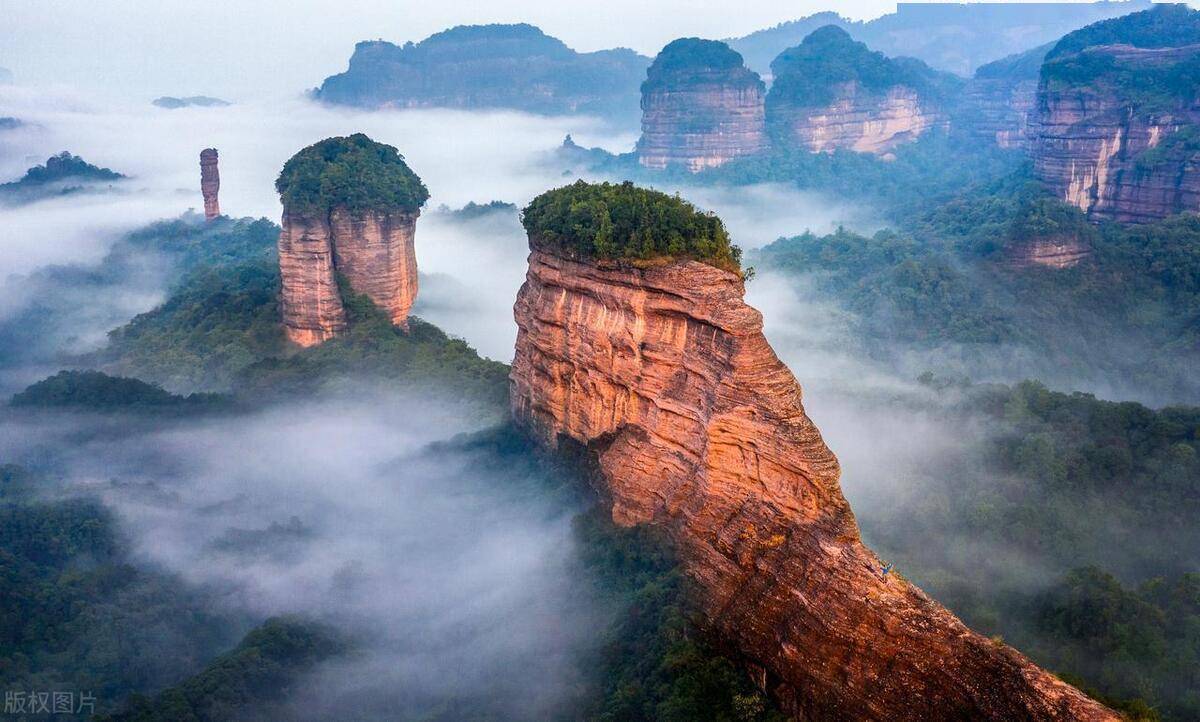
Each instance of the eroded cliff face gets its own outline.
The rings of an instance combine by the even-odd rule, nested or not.
[[[682,166],[693,172],[719,166],[735,158],[756,155],[766,149],[764,121],[764,94],[760,84],[729,80],[723,73],[714,72],[698,75],[674,87],[658,87],[645,92],[642,99],[642,135],[638,145],[639,162],[644,167],[659,170],[672,166]]]
[[[772,104],[768,121],[772,129],[772,135],[786,145],[798,146],[813,152],[829,152],[842,149],[888,157],[897,146],[913,141],[933,128],[946,126],[947,120],[944,114],[921,99],[916,91],[905,86],[894,86],[881,94],[864,92],[858,82],[847,82],[837,87],[835,100],[825,107],[798,107],[785,102]]]
[[[212,220],[220,216],[220,211],[218,194],[220,185],[218,163],[218,151],[212,148],[208,148],[201,151],[200,156],[201,178],[201,187],[204,204],[204,209],[206,220]]]
[[[278,246],[282,281],[281,304],[285,331],[290,340],[303,346],[311,346],[332,338],[347,329],[346,314],[338,288],[338,275],[342,274],[354,292],[365,294],[389,314],[394,324],[405,326],[417,292],[417,272],[414,241],[417,212],[350,211],[336,208],[326,217],[285,212]]]
[[[1200,118],[1200,99],[1191,98],[1148,112],[1141,99],[1110,90],[1103,82],[1063,87],[1043,82],[1038,92],[1038,133],[1034,149],[1035,173],[1057,197],[1087,212],[1090,218],[1136,223],[1152,221],[1179,212],[1200,210],[1200,153],[1194,140]],[[1087,55],[1106,55],[1111,65],[1133,73],[1140,67],[1159,67],[1193,61],[1200,56],[1200,46],[1159,49],[1143,49],[1120,45],[1088,49]]]
[[[596,483],[618,524],[660,524],[674,538],[704,621],[743,659],[759,681],[795,719],[846,720],[1042,719],[1117,720],[1115,714],[1038,668],[1013,650],[981,637],[896,574],[883,574],[880,560],[861,544],[852,512],[840,491],[838,462],[803,409],[800,386],[764,340],[761,315],[743,302],[744,285],[736,275],[694,261],[644,269],[608,268],[535,248],[514,310],[519,330],[510,381],[512,416],[548,448],[569,441],[586,447],[597,461]]]
[[[960,107],[954,118],[956,127],[970,136],[1006,149],[1028,149],[1036,131],[1037,79],[974,78],[965,85]]]

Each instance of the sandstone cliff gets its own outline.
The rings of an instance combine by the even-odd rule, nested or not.
[[[361,134],[344,138],[332,138],[305,149],[288,161],[277,183],[285,207],[278,247],[282,281],[281,308],[286,335],[294,342],[308,347],[336,336],[347,328],[347,317],[339,281],[343,281],[352,292],[366,295],[398,325],[405,326],[417,293],[417,271],[414,243],[416,220],[428,193],[393,147],[378,144]]]
[[[757,74],[745,68],[739,55],[720,42],[685,37],[668,44],[655,59],[642,86],[642,134],[636,149],[641,166],[659,170],[674,166],[694,172],[721,165],[735,158],[758,154],[765,149],[764,106],[765,86]]]
[[[1028,149],[1032,138],[1036,133],[1036,105],[1038,81],[1042,61],[1052,45],[1046,45],[981,66],[972,79],[967,82],[953,116],[953,125],[955,130],[972,138],[1010,149]]]
[[[971,632],[957,619],[895,573],[885,575],[881,561],[862,545],[852,512],[839,490],[839,464],[804,411],[799,384],[764,340],[761,315],[744,303],[740,275],[692,260],[638,269],[571,257],[532,239],[528,274],[514,308],[519,331],[509,384],[513,417],[548,448],[566,443],[583,445],[596,460],[596,483],[618,524],[660,524],[674,538],[704,621],[743,658],[759,682],[797,720],[941,720],[960,719],[1117,720],[1117,716],[1009,649]]]
[[[1182,7],[1164,7],[1079,30],[1080,38],[1069,35],[1049,54],[1043,70],[1037,98],[1038,132],[1034,149],[1035,173],[1057,197],[1085,211],[1093,220],[1106,219],[1121,222],[1146,222],[1179,212],[1200,210],[1200,91],[1193,69],[1200,58],[1200,14]],[[1194,40],[1174,47],[1137,47],[1130,43],[1162,43],[1161,38],[1142,38],[1137,31],[1144,24],[1171,24],[1180,39]],[[1111,40],[1119,42],[1090,45]]]
[[[220,216],[219,200],[218,196],[220,185],[218,163],[218,151],[212,148],[208,148],[201,151],[200,156],[201,180],[201,189],[204,201],[204,212],[207,220],[212,220]]]
[[[887,156],[900,144],[911,142],[934,128],[947,128],[948,120],[941,98],[954,80],[910,58],[890,59],[851,39],[846,32],[832,25],[814,31],[801,44],[782,53],[771,66],[776,79],[766,100],[766,120],[772,141],[781,147],[793,147],[819,153],[842,149]]]

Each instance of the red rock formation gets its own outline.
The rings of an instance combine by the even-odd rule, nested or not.
[[[839,490],[839,464],[804,411],[799,385],[762,336],[762,316],[743,302],[744,286],[737,275],[692,261],[638,270],[567,259],[551,251],[535,249],[514,309],[520,331],[509,381],[514,419],[550,448],[567,440],[585,446],[597,459],[597,484],[619,524],[657,523],[673,536],[705,622],[741,654],[758,679],[796,720],[1117,720],[1115,714],[1039,668],[1011,649],[980,636],[897,574],[883,574],[880,560],[862,545],[851,510]]]
[[[825,107],[791,107],[781,103],[772,108],[772,126],[786,143],[797,145],[812,152],[830,152],[841,149],[886,156],[899,145],[913,141],[935,127],[945,127],[948,121],[943,114],[922,101],[916,91],[905,86],[894,86],[881,96],[864,92],[856,82],[840,84],[837,90],[837,99]]]
[[[201,151],[200,156],[201,178],[201,188],[204,200],[204,207],[206,220],[212,220],[220,216],[220,212],[218,196],[220,183],[218,165],[218,151],[212,148],[208,148]]]
[[[365,294],[390,315],[394,324],[405,327],[417,292],[417,270],[414,246],[415,225],[419,212],[348,211],[336,207],[326,219],[285,212],[279,246],[282,286],[281,302],[285,327],[289,340],[307,347],[328,340],[346,329],[346,317],[337,284],[337,274],[341,273],[354,291]]]
[[[758,75],[743,66],[741,56],[719,42],[689,38],[675,41],[666,46],[649,69],[647,80],[642,87],[642,135],[636,148],[641,166],[658,170],[673,166],[683,167],[692,172],[722,165],[732,159],[761,153],[766,147],[764,124],[764,85]]]
[[[1069,84],[1043,81],[1038,94],[1038,134],[1034,149],[1035,173],[1055,195],[1087,212],[1090,218],[1130,222],[1147,222],[1178,212],[1200,210],[1200,150],[1193,138],[1200,119],[1200,103],[1194,98],[1182,98],[1168,106],[1159,101],[1153,111],[1146,110],[1146,102],[1138,96],[1155,84],[1150,81],[1135,84],[1134,88],[1116,88],[1101,75],[1091,82]],[[1094,62],[1099,67],[1112,67],[1133,75],[1143,71],[1157,71],[1200,59],[1200,45],[1172,48],[1147,49],[1121,45],[1088,48],[1080,56],[1107,56],[1107,60]]]

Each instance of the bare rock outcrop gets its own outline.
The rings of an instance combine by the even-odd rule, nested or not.
[[[218,150],[213,148],[208,148],[201,151],[200,156],[201,180],[201,187],[204,203],[205,218],[210,221],[220,216],[219,197],[220,182],[218,164]]]
[[[348,321],[342,292],[366,294],[397,325],[405,327],[417,293],[417,270],[414,242],[416,220],[428,193],[418,177],[407,166],[395,148],[377,143],[360,134],[344,138],[331,138],[301,151],[288,162],[277,184],[285,207],[278,246],[282,281],[281,308],[287,338],[303,347],[318,344],[346,331]]]
[[[642,134],[636,149],[641,166],[659,170],[671,167],[682,167],[692,172],[719,166],[733,159],[760,154],[766,147],[764,104],[765,86],[757,74],[744,67],[741,56],[719,41],[685,38],[671,42],[657,56],[647,72],[647,79],[642,86]]]
[[[511,411],[516,422],[548,448],[583,446],[595,461],[595,483],[620,525],[655,524],[666,530],[675,543],[704,623],[741,657],[756,679],[797,720],[1118,720],[1118,716],[1007,647],[970,631],[953,615],[895,573],[886,573],[880,560],[861,543],[854,517],[839,488],[839,463],[804,410],[800,386],[763,337],[761,315],[743,302],[744,285],[739,274],[696,261],[631,264],[591,259],[556,248],[532,235],[528,272],[513,309],[519,330],[510,378]]]
[[[1089,27],[1068,36],[1048,55],[1037,94],[1038,133],[1034,148],[1035,174],[1057,197],[1083,210],[1092,219],[1131,223],[1148,222],[1179,212],[1200,210],[1200,103],[1187,70],[1200,61],[1200,14],[1181,6],[1161,6],[1157,9]],[[1131,43],[1156,42],[1140,36],[1139,29],[1147,22],[1173,25],[1179,37],[1191,37],[1195,42],[1169,47],[1139,47]]]
[[[1042,62],[1053,44],[1049,44],[981,66],[964,87],[960,100],[953,114],[953,126],[956,131],[974,139],[994,144],[1002,148],[1027,150],[1036,134],[1038,81]]]
[[[1018,243],[1014,243],[1005,249],[1005,258],[1010,266],[1017,269],[1039,267],[1062,269],[1073,267],[1092,256],[1092,248],[1076,236],[1064,235],[1062,236],[1042,236],[1025,239]]]
[[[814,30],[801,44],[782,53],[772,65],[775,81],[766,100],[767,125],[772,142],[783,148],[797,148],[816,153],[844,149],[887,157],[897,146],[914,141],[932,129],[947,129],[949,120],[940,100],[946,85],[955,81],[910,58],[892,59],[871,51],[835,25]]]

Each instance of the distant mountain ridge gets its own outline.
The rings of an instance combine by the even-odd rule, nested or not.
[[[981,65],[1056,40],[1065,34],[1094,22],[1150,8],[1151,0],[1126,0],[1088,3],[898,3],[895,12],[870,21],[852,21],[829,10],[726,41],[745,58],[747,66],[767,77],[772,60],[782,51],[799,44],[810,33],[825,25],[838,25],[856,39],[889,56],[914,56],[937,69],[969,76]]]
[[[637,117],[639,88],[651,59],[625,48],[579,53],[533,26],[521,23],[455,27],[432,35],[421,42],[398,45],[382,40],[358,42],[346,71],[327,78],[312,95],[323,102],[361,107],[442,107],[472,109],[495,108],[520,110],[539,114],[586,113],[609,117],[618,116]]]

